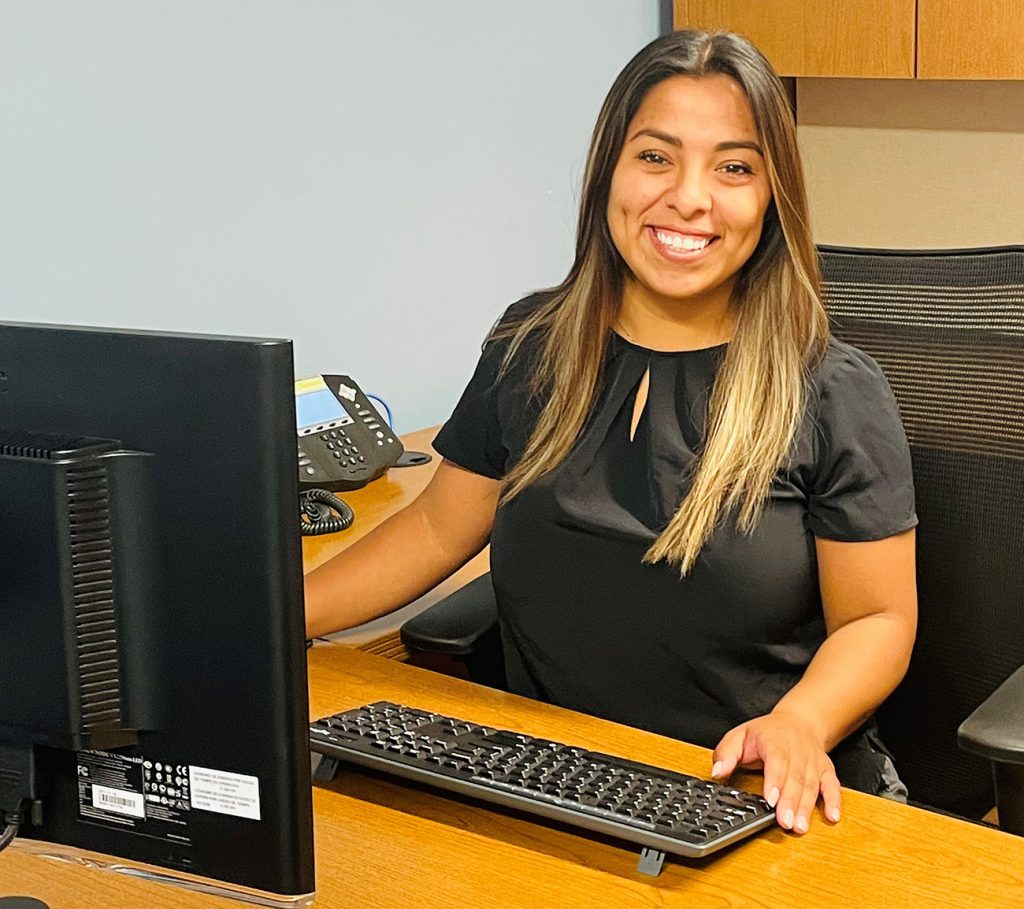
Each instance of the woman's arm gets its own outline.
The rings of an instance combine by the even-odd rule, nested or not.
[[[311,638],[363,623],[407,604],[442,581],[483,549],[489,538],[500,489],[500,482],[464,469],[443,459],[430,483],[414,501],[351,546],[307,575],[305,579],[306,635]]]
[[[863,723],[900,682],[906,672],[916,632],[917,608],[914,530],[878,541],[849,543],[820,539],[816,541],[819,581],[828,636],[809,665],[801,681],[782,698],[770,714],[739,725],[723,738],[715,752],[713,776],[726,777],[737,765],[764,768],[764,791],[782,826],[803,834],[808,828],[810,815],[820,793],[826,816],[835,822],[839,818],[840,786],[827,753]]]

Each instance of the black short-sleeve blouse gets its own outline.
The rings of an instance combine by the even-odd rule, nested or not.
[[[497,510],[491,538],[491,565],[510,687],[519,693],[712,748],[733,725],[768,712],[799,679],[825,637],[814,538],[867,542],[899,533],[916,525],[909,451],[892,392],[874,360],[858,350],[834,339],[812,377],[807,413],[796,436],[790,465],[777,473],[764,514],[752,534],[742,534],[728,516],[707,541],[693,570],[683,579],[672,564],[643,564],[641,557],[667,523],[687,491],[689,473],[702,441],[709,394],[726,346],[670,353],[647,350],[612,334],[594,410],[574,448],[562,464]],[[508,341],[486,343],[474,376],[433,445],[440,454],[463,468],[500,479],[522,453],[542,404],[529,391],[530,365],[540,346],[535,336],[522,345],[510,368],[498,378]],[[649,396],[632,441],[630,426],[638,384],[649,368]]]

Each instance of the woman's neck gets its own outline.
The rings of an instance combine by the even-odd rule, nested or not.
[[[736,311],[728,294],[716,300],[678,300],[664,301],[652,299],[651,295],[627,284],[614,325],[615,330],[630,342],[652,350],[671,351],[694,350],[716,346],[731,341],[735,327]]]

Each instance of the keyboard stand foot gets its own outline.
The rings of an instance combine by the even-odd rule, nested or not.
[[[666,853],[649,847],[644,847],[641,852],[639,861],[636,869],[641,873],[654,877],[658,876],[662,869]]]
[[[313,776],[316,781],[321,782],[331,782],[337,774],[340,763],[339,759],[321,754],[319,762],[314,769]]]

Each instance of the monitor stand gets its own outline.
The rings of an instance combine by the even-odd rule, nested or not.
[[[15,848],[34,856],[66,864],[71,864],[157,883],[222,897],[269,909],[299,909],[312,905],[316,894],[282,895],[206,878],[89,852],[71,846],[18,837],[7,848]],[[49,909],[46,903],[30,897],[8,897],[16,901],[9,904],[0,898],[0,909]]]

